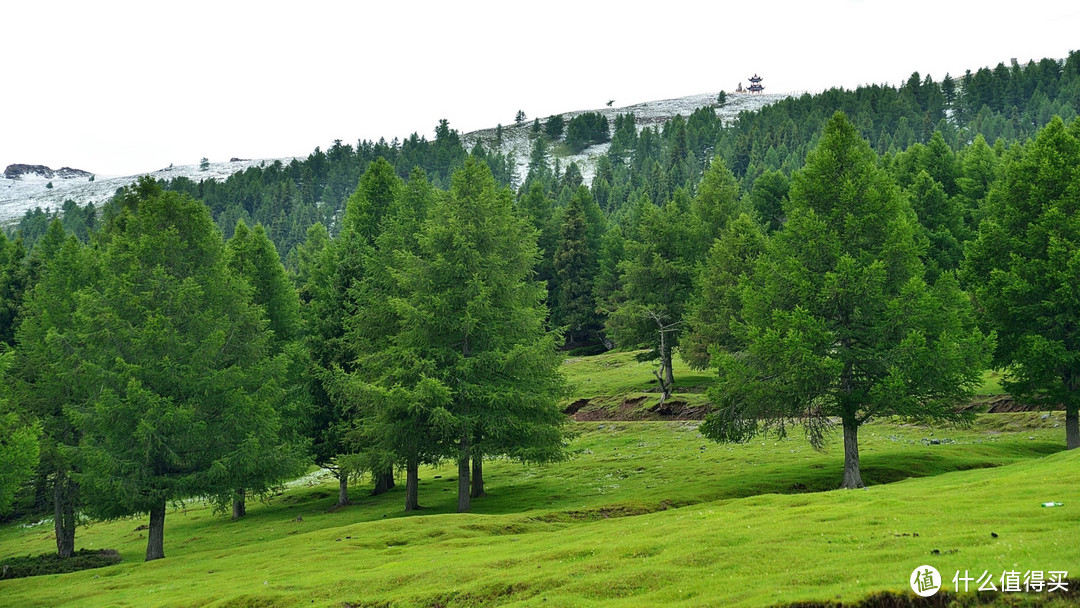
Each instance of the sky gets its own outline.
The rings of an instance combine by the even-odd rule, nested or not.
[[[404,137],[414,132],[431,138],[440,118],[462,132],[512,123],[518,109],[531,118],[601,107],[613,99],[615,107],[651,100],[733,89],[756,72],[769,92],[802,92],[875,83],[899,84],[916,71],[936,79],[1016,59],[1063,58],[1080,46],[1080,4],[1071,1],[1031,0],[1020,2],[826,0],[715,2],[672,0],[644,3],[547,0],[543,2],[423,2],[237,1],[131,2],[9,2],[0,13],[0,167],[15,163],[74,167],[102,175],[126,175],[209,159],[301,157],[334,141]]]

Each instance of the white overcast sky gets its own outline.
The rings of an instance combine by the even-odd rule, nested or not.
[[[902,82],[914,71],[936,78],[1019,59],[1062,58],[1080,46],[1080,5],[1075,0],[1010,2],[829,0],[714,2],[564,2],[368,2],[98,1],[9,1],[0,11],[0,166],[17,163],[69,166],[105,175],[124,175],[210,159],[283,157],[306,154],[333,141],[403,137],[415,131],[430,138],[440,117],[462,132],[510,123],[519,108],[532,117],[599,107],[614,98],[615,106],[732,88],[755,72],[764,76],[767,92],[816,91],[835,86]]]

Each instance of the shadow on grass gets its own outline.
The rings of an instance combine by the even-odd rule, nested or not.
[[[121,563],[121,556],[117,551],[109,549],[101,550],[79,549],[69,558],[61,558],[54,553],[34,556],[13,557],[0,560],[0,580],[52,574],[58,574],[105,567]]]
[[[640,515],[689,505],[769,494],[800,494],[837,490],[843,475],[842,455],[832,451],[809,462],[800,459],[765,462],[703,460],[683,463],[671,473],[647,472],[639,464],[651,464],[646,457],[627,462],[590,462],[588,480],[575,462],[547,465],[535,476],[523,480],[513,472],[516,465],[496,462],[489,474],[488,496],[472,500],[472,515],[521,515],[517,523],[507,521],[495,534],[518,534],[534,530],[529,524],[540,524],[543,529],[556,529],[566,524]],[[351,490],[352,505],[332,511],[337,495],[323,486],[293,489],[283,496],[275,497],[233,524],[254,526],[268,523],[292,525],[294,534],[375,521],[456,513],[456,475],[437,475],[421,479],[419,493],[422,511],[404,512],[405,489],[401,485],[381,495],[371,496],[369,487],[358,485]],[[1062,447],[1046,442],[1013,441],[990,444],[896,446],[883,453],[867,452],[861,457],[863,481],[871,486],[959,471],[996,467],[1061,451]],[[606,477],[614,474],[623,487],[611,493],[599,493],[595,479]]]

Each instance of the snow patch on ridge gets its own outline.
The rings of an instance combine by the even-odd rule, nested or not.
[[[127,176],[95,176],[92,182],[85,176],[67,177],[61,176],[59,172],[50,177],[35,173],[26,173],[15,179],[0,177],[0,225],[16,222],[29,210],[38,207],[55,211],[61,208],[65,201],[72,200],[82,206],[92,202],[99,207],[113,196],[119,188],[134,183],[143,175],[148,175],[156,179],[172,179],[178,177],[186,177],[196,182],[206,179],[223,180],[233,173],[263,164],[271,164],[278,159],[284,164],[291,162],[292,158],[277,159],[261,159],[211,163],[206,170],[201,170],[198,164],[173,166],[146,173]],[[52,182],[52,189],[46,186]]]
[[[754,111],[791,96],[787,93],[757,94],[728,94],[724,107],[715,107],[718,93],[704,93],[684,97],[651,101],[615,108],[610,107],[561,113],[567,122],[574,117],[587,112],[599,113],[607,118],[613,130],[615,115],[633,113],[639,133],[645,127],[660,126],[678,114],[685,118],[701,107],[712,107],[725,124],[730,124],[742,111]],[[497,149],[505,154],[513,153],[515,157],[517,183],[521,183],[527,175],[529,158],[533,145],[532,124],[535,117],[520,125],[503,125],[503,144]],[[610,143],[591,146],[577,154],[558,157],[563,169],[572,162],[577,163],[587,185],[594,177],[596,160],[608,151]],[[496,150],[495,127],[462,134],[463,144],[468,151],[479,141],[489,150]],[[549,117],[539,117],[542,124]]]
[[[99,207],[113,196],[119,188],[133,183],[143,175],[166,180],[183,176],[196,182],[206,179],[224,180],[230,175],[253,166],[268,165],[278,160],[287,165],[294,158],[244,160],[210,163],[206,170],[200,169],[199,164],[173,166],[142,174],[123,176],[96,175],[91,183],[86,176],[76,176],[58,171],[50,178],[34,173],[26,173],[14,179],[0,177],[0,225],[15,223],[29,210],[38,207],[55,211],[61,208],[65,201],[72,200],[82,207],[91,202]],[[753,111],[791,96],[785,93],[743,94],[728,94],[724,107],[715,108],[717,93],[705,93],[683,97],[639,103],[623,107],[563,112],[566,121],[585,112],[597,112],[607,117],[612,129],[616,114],[634,113],[639,132],[647,126],[658,126],[677,115],[687,117],[698,108],[711,106],[727,125],[743,111]],[[532,147],[532,119],[520,125],[511,124],[503,127],[502,153],[515,155],[517,184],[524,180]],[[558,160],[563,168],[574,162],[578,164],[586,183],[590,183],[595,172],[596,160],[608,151],[609,143],[589,147],[578,154],[559,156]],[[489,150],[495,149],[495,127],[462,134],[462,141],[467,151],[479,140]],[[547,119],[540,117],[542,123]]]

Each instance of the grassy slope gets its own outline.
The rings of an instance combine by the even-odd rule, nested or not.
[[[335,487],[330,483],[290,490],[270,504],[251,505],[249,518],[236,523],[194,504],[166,519],[166,560],[142,564],[146,532],[133,530],[143,519],[97,524],[78,530],[78,546],[119,548],[126,563],[104,570],[0,582],[3,605],[151,606],[364,605],[468,606],[501,604],[557,606],[588,605],[762,605],[797,599],[857,598],[872,590],[903,589],[911,569],[928,562],[942,571],[1015,568],[1080,570],[1080,546],[1069,540],[1080,501],[1080,453],[1055,454],[1061,444],[1060,414],[1045,420],[1034,414],[984,415],[973,428],[940,430],[882,422],[863,431],[865,475],[872,482],[894,481],[912,475],[934,475],[856,491],[804,492],[834,487],[841,476],[839,442],[825,454],[812,451],[801,438],[759,441],[745,446],[719,446],[700,439],[692,423],[582,423],[574,460],[541,468],[494,462],[488,467],[489,497],[476,501],[474,514],[453,515],[455,483],[450,468],[424,471],[421,489],[422,515],[403,516],[401,489],[330,513]],[[48,551],[53,545],[49,526],[0,528],[0,556]],[[1067,504],[1058,510],[1038,507],[1048,499]],[[947,443],[926,446],[930,434]]]
[[[648,416],[647,410],[659,402],[654,370],[658,369],[656,361],[638,361],[636,357],[642,351],[630,352],[613,352],[590,357],[567,358],[564,368],[574,396],[570,401],[588,399],[589,403],[584,405],[580,411],[587,412],[597,412],[631,418]],[[673,359],[673,372],[676,383],[672,399],[693,407],[708,404],[704,391],[716,382],[716,374],[712,372],[691,370],[677,354]]]
[[[656,381],[653,372],[658,366],[656,361],[637,361],[636,356],[643,351],[632,352],[612,352],[590,357],[571,358],[566,361],[564,369],[576,397],[613,396],[640,392],[656,388]],[[676,391],[693,389],[700,390],[715,383],[716,376],[714,372],[692,370],[676,355],[673,359],[673,372],[676,382]]]
[[[579,411],[594,412],[631,419],[644,419],[655,418],[648,410],[660,401],[653,372],[657,367],[656,361],[638,361],[636,357],[646,351],[611,352],[596,356],[567,358],[564,368],[575,397],[567,401],[588,400]],[[708,401],[704,391],[716,383],[716,372],[693,370],[676,354],[673,361],[676,384],[672,399],[693,407],[706,405]],[[1001,394],[1001,372],[988,370],[983,375],[983,383],[976,391],[976,397],[986,397]]]

